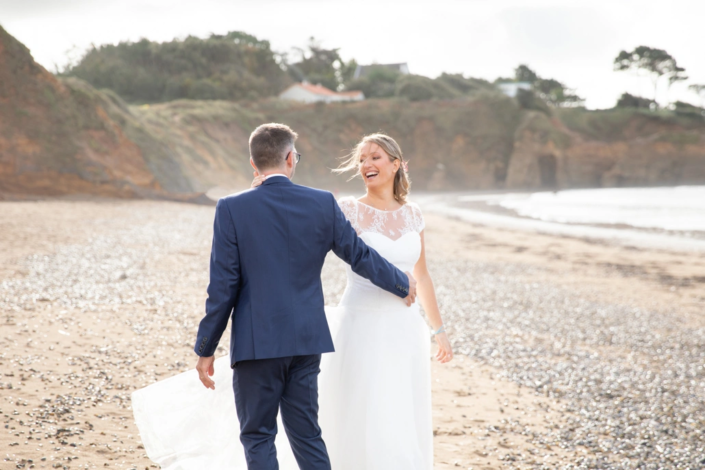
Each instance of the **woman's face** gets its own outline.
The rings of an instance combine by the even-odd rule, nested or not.
[[[370,142],[365,144],[361,150],[359,165],[360,173],[368,189],[381,188],[385,187],[386,185],[393,186],[395,175],[400,165],[399,159],[391,159],[389,155],[378,145]]]

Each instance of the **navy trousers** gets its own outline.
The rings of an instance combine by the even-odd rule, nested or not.
[[[241,440],[244,447],[249,470],[279,470],[276,456],[275,439],[277,432],[277,416],[280,408],[285,430],[298,464],[302,470],[330,470],[331,466],[318,422],[318,375],[320,371],[321,354],[258,360],[250,360],[237,362],[233,370],[233,384],[237,414],[240,422]]]

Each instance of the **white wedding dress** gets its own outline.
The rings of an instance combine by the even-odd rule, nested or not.
[[[398,296],[382,290],[348,269],[346,289],[338,306],[325,308],[336,352],[323,355],[319,380],[319,421],[334,470],[431,470],[433,466],[430,365],[429,358],[430,339],[429,330],[419,311],[418,303],[408,308]],[[165,470],[246,470],[244,452],[239,440],[239,429],[232,388],[232,374],[227,356],[215,360],[215,391],[204,388],[195,371],[189,371],[151,385],[132,394],[133,411],[147,455]],[[420,233],[425,226],[419,207],[411,202],[394,211],[379,211],[350,197],[339,200],[340,207],[362,239],[402,271],[412,271],[421,251]],[[276,443],[278,459],[282,470],[298,469],[280,420]]]

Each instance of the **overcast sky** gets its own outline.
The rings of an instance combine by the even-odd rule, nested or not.
[[[642,45],[665,49],[674,56],[690,77],[687,82],[675,84],[667,94],[665,79],[661,85],[660,102],[682,100],[700,104],[698,97],[686,89],[689,83],[705,83],[705,0],[561,0],[487,0],[381,1],[359,0],[352,2],[313,0],[299,1],[283,0],[0,0],[0,24],[29,48],[37,61],[51,71],[67,62],[67,50],[76,56],[90,46],[143,38],[161,42],[190,35],[203,37],[238,29],[271,41],[273,49],[284,52],[295,46],[305,46],[312,35],[325,47],[339,48],[344,59],[355,58],[360,63],[407,62],[412,73],[434,77],[445,71],[492,80],[499,76],[511,76],[519,63],[526,63],[541,76],[560,80],[584,97],[588,108],[610,108],[623,91],[650,97],[654,94],[649,78],[612,71],[612,62],[620,50]]]

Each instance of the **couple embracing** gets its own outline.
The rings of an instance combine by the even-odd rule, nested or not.
[[[251,133],[249,145],[255,176],[252,189],[221,199],[216,206],[206,313],[198,329],[195,351],[199,357],[197,368],[200,384],[192,371],[156,383],[133,393],[133,411],[148,456],[167,470],[293,469],[312,470],[430,470],[433,466],[429,330],[415,301],[417,292],[438,345],[437,360],[444,363],[452,359],[451,346],[445,334],[424,252],[424,221],[418,206],[407,200],[410,182],[400,147],[391,137],[379,133],[363,137],[339,171],[357,171],[366,185],[366,194],[359,199],[345,198],[338,201],[328,192],[297,185],[291,181],[300,157],[295,148],[297,134],[284,124],[264,124]],[[331,250],[347,264],[347,286],[338,307],[325,307],[320,275],[327,253]],[[214,360],[214,353],[231,318],[230,356]],[[222,382],[232,379],[232,388]]]

